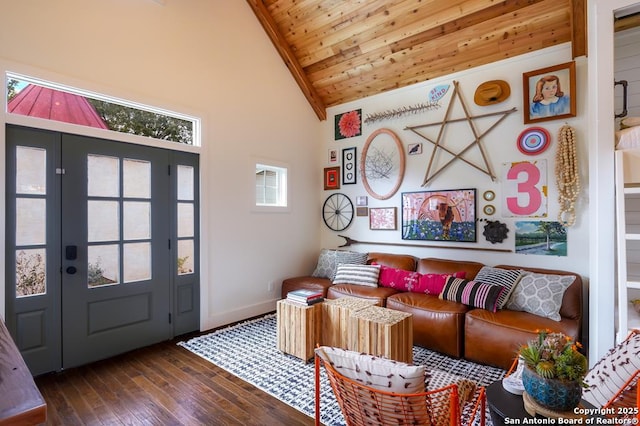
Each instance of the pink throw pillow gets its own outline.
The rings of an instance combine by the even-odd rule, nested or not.
[[[378,282],[379,286],[394,288],[400,291],[413,291],[418,284],[421,274],[413,271],[408,271],[389,267],[382,265],[381,266]]]
[[[466,278],[466,271],[461,271],[450,274],[422,274],[418,283],[418,284],[413,291],[418,293],[422,293],[435,295],[439,295],[442,291],[446,283],[448,277],[451,276],[458,278]]]

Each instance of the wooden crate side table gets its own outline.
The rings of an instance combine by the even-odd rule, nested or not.
[[[321,344],[322,302],[309,306],[298,304],[285,300],[278,300],[277,305],[276,317],[277,319],[277,349],[283,352],[297,357],[305,361],[313,357],[316,344]]]
[[[412,363],[413,357],[413,343],[412,314],[375,306],[350,313],[349,350],[367,353],[377,356],[383,356],[391,359],[408,363]]]
[[[324,345],[348,349],[348,337],[351,312],[355,312],[375,305],[376,301],[353,297],[344,297],[337,299],[328,299],[323,302],[322,337],[322,344]]]

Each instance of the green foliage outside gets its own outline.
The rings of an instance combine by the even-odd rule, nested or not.
[[[87,100],[96,110],[100,116],[110,129],[118,132],[150,137],[189,145],[193,145],[193,123],[189,121],[151,112],[129,107],[95,99],[87,98]]]

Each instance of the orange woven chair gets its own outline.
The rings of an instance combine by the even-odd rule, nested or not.
[[[632,424],[632,420],[635,419],[635,424],[640,424],[640,389],[638,385],[640,378],[640,369],[637,369],[619,389],[615,394],[602,408],[607,410],[607,416],[619,420],[630,420],[628,424]],[[625,343],[633,339],[640,337],[640,330],[634,329],[625,340]],[[636,354],[624,354],[628,356],[638,356],[637,352]]]
[[[421,393],[403,394],[388,392],[364,385],[348,378],[338,372],[329,364],[316,354],[315,361],[315,424],[320,426],[320,382],[321,366],[324,366],[332,388],[348,426],[375,425],[385,426],[390,424],[401,425],[428,425],[457,426],[462,425],[457,385],[453,384],[436,390]],[[479,414],[479,425],[485,425],[485,401],[484,388],[481,387],[467,424],[471,425]]]

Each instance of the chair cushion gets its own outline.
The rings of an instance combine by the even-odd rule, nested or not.
[[[604,406],[620,389],[624,384],[636,371],[640,370],[640,333],[635,333],[627,339],[608,351],[591,369],[586,376],[584,380],[588,387],[583,390],[583,398],[595,406],[600,407]]]
[[[425,391],[425,367],[413,365],[339,348],[322,346],[316,349],[316,354],[333,367],[340,374],[364,385],[384,391],[405,394],[421,393]]]

